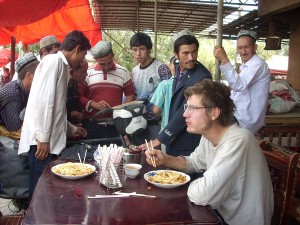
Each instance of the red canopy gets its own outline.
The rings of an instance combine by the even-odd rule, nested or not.
[[[0,67],[3,67],[8,64],[11,60],[11,51],[7,49],[0,49]],[[17,57],[19,56],[15,55],[15,59],[17,59]]]
[[[66,34],[73,30],[79,30],[83,32],[90,41],[92,46],[102,39],[102,35],[100,30],[100,26],[96,24],[92,17],[90,7],[88,0],[55,0],[47,1],[25,0],[0,0],[0,44],[3,45],[10,44],[11,40],[11,36],[16,37],[16,42],[22,41],[25,44],[32,44],[38,42],[43,37],[49,35],[55,35],[61,42]]]

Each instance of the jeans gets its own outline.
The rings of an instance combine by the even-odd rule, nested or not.
[[[35,154],[37,150],[37,146],[35,145],[31,145],[28,154],[29,168],[30,166],[29,173],[29,198],[31,198],[34,191],[36,185],[39,179],[47,165],[49,164],[54,157],[56,155],[50,154],[49,154],[47,158],[43,160],[36,159]]]

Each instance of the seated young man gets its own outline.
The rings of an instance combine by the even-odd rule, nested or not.
[[[33,53],[27,53],[16,61],[16,70],[18,74],[18,79],[11,82],[6,85],[0,89],[0,125],[5,126],[1,131],[0,135],[8,136],[2,133],[7,129],[8,132],[14,132],[19,131],[21,127],[23,122],[25,111],[26,106],[30,90],[35,71],[39,63],[37,59]]]
[[[253,134],[249,131],[236,125],[231,125],[231,120],[235,107],[233,102],[230,97],[230,88],[223,84],[206,79],[190,87],[185,90],[185,95],[187,102],[184,107],[184,115],[188,132],[202,136],[199,146],[188,156],[182,156],[176,157],[165,154],[158,150],[146,150],[147,163],[151,164],[150,156],[154,154],[157,165],[161,165],[188,173],[198,172],[205,169],[203,176],[191,182],[187,193],[190,201],[198,205],[209,205],[217,210],[224,220],[225,224],[236,225],[252,225],[256,224],[265,225],[270,225],[274,206],[272,184],[268,167],[264,156]]]

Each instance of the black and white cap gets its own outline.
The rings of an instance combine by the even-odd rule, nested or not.
[[[37,59],[35,55],[31,52],[30,52],[26,54],[22,57],[17,59],[15,65],[15,67],[18,74],[25,66],[34,61],[37,61]]]
[[[242,30],[244,29],[240,30],[237,36],[237,38],[241,37],[242,36],[248,36],[252,37],[255,41],[258,39],[257,32],[252,30]]]

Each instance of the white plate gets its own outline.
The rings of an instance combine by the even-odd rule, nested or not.
[[[178,171],[170,170],[157,170],[155,171],[151,171],[144,174],[144,179],[148,182],[158,187],[167,188],[174,188],[185,184],[189,182],[190,180],[190,176],[184,173]],[[166,172],[164,171],[169,171],[177,173],[182,175],[186,177],[186,181],[182,183],[168,184],[166,184],[156,183],[148,180],[149,176],[160,173],[161,172]]]
[[[83,164],[86,166],[92,169],[92,170],[93,171],[88,174],[81,175],[77,176],[72,176],[64,175],[54,172],[55,169],[60,167],[61,166],[65,164],[65,163],[61,164],[60,164],[52,167],[51,170],[52,172],[58,176],[63,177],[61,178],[72,179],[78,179],[88,176],[93,173],[94,173],[96,169],[95,166],[88,164]],[[81,165],[81,163],[74,163],[72,164],[77,164]]]

